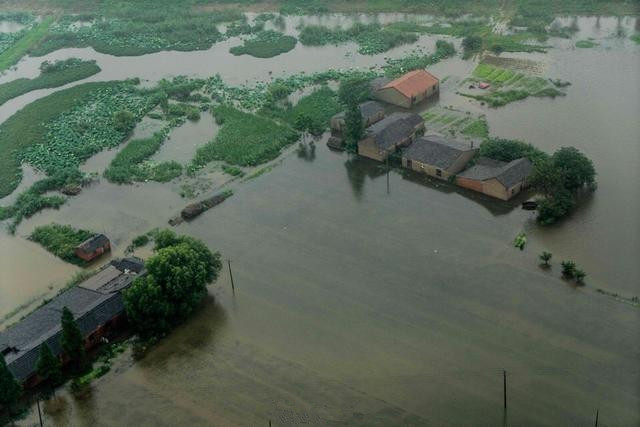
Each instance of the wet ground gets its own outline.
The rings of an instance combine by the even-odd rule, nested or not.
[[[119,359],[115,370],[95,383],[90,397],[76,400],[64,392],[45,420],[60,425],[208,425],[296,425],[503,425],[502,370],[508,371],[509,397],[508,425],[590,425],[598,407],[602,425],[636,425],[640,424],[639,309],[594,292],[599,287],[630,296],[640,294],[640,194],[635,187],[638,181],[640,118],[640,48],[627,39],[608,37],[618,24],[615,19],[579,19],[580,38],[596,36],[602,44],[595,49],[574,49],[575,40],[561,40],[547,55],[513,55],[543,62],[545,76],[572,81],[566,98],[532,99],[491,110],[453,94],[457,82],[471,72],[475,63],[458,59],[444,61],[429,69],[440,77],[449,76],[438,103],[485,113],[493,135],[526,140],[550,152],[563,145],[575,145],[595,161],[600,188],[568,220],[552,228],[539,228],[528,212],[413,175],[388,174],[375,163],[329,151],[320,141],[313,155],[288,155],[276,168],[256,179],[230,184],[236,195],[177,231],[197,236],[231,260],[237,292],[232,296],[226,268],[210,292],[213,297],[195,317],[152,350],[143,361],[132,364],[128,355]],[[16,238],[0,234],[1,315],[61,285],[74,269],[24,239],[35,226],[56,221],[108,233],[119,255],[132,237],[165,222],[186,203],[175,186],[152,183],[118,187],[101,180],[56,211],[47,211],[20,225]],[[98,60],[104,71],[91,79],[120,78],[136,75],[150,79],[181,73],[205,76],[217,72],[236,84],[252,78],[268,78],[267,70],[314,70],[380,63],[383,56],[361,57],[352,45],[311,49],[298,46],[293,52],[268,60],[231,56],[220,44],[208,51],[184,53],[167,52],[135,58],[112,58],[87,49],[59,51],[49,56],[85,54]],[[172,133],[172,139],[156,156],[178,157],[207,140],[207,116],[202,123],[187,123]],[[573,259],[588,272],[586,288],[576,288],[558,278],[560,259]],[[538,267],[537,254],[544,249],[554,252],[555,267],[549,272]],[[524,228],[530,241],[523,253],[512,247],[512,238]],[[33,92],[0,107],[3,118],[37,93]],[[90,169],[97,172],[109,163],[107,158],[94,162]],[[438,37],[422,37],[420,43],[431,47]],[[626,19],[622,25],[632,30],[635,21]],[[405,46],[386,55],[400,56]],[[27,58],[17,69],[30,66]]]

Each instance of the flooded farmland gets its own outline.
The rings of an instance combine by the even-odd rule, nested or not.
[[[452,58],[429,68],[444,79],[439,104],[486,114],[492,135],[522,139],[550,152],[562,146],[576,146],[594,160],[599,188],[570,218],[553,227],[541,228],[529,212],[439,183],[385,169],[374,162],[330,151],[320,139],[312,156],[297,155],[291,149],[271,171],[255,179],[230,183],[234,196],[192,222],[176,226],[176,231],[198,237],[231,261],[236,288],[232,294],[227,269],[210,289],[210,297],[199,313],[151,350],[143,360],[133,363],[128,353],[118,358],[111,373],[93,383],[91,394],[77,399],[64,391],[45,405],[45,420],[56,425],[269,425],[398,425],[527,425],[589,425],[598,409],[603,425],[627,426],[640,424],[639,308],[596,293],[597,287],[626,296],[640,295],[640,191],[640,120],[640,45],[612,36],[617,27],[634,28],[634,19],[578,18],[579,38],[594,37],[601,43],[596,49],[575,49],[575,40],[556,40],[547,54],[512,55],[541,62],[546,76],[573,82],[565,98],[530,99],[493,110],[455,94],[455,85],[472,71],[476,62]],[[187,203],[175,185],[153,183],[119,186],[100,180],[56,210],[46,211],[22,223],[14,237],[0,232],[0,317],[56,291],[76,270],[24,238],[38,225],[57,222],[108,233],[119,256],[133,236],[161,226]],[[233,85],[295,72],[380,64],[386,56],[399,56],[416,46],[405,46],[380,55],[361,56],[350,46],[311,48],[298,45],[292,52],[267,60],[228,54],[236,39],[199,52],[165,52],[137,57],[113,57],[85,49],[66,49],[20,62],[13,77],[30,74],[43,60],[73,56],[97,60],[103,71],[87,81],[140,77],[150,81],[180,74],[203,77],[218,73]],[[215,136],[216,124],[209,114],[176,129],[156,157],[186,163],[196,147]],[[546,249],[558,260],[573,259],[588,272],[587,286],[578,289],[560,279],[557,265],[550,271],[538,268],[537,254]],[[24,94],[0,107],[1,120],[51,89]],[[115,153],[105,151],[87,162],[87,170],[101,172]],[[509,411],[506,420],[502,409],[502,370],[508,371]],[[524,229],[530,238],[523,252],[513,249],[513,237]],[[432,49],[438,37],[422,36],[416,44]],[[336,14],[327,26],[351,19]],[[34,424],[38,416],[32,412],[23,424]],[[378,16],[378,20],[402,19],[402,15]],[[287,22],[287,31],[294,31],[295,21]]]

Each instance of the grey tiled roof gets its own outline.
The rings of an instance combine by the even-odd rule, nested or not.
[[[471,179],[483,181],[495,178],[506,187],[509,188],[521,181],[530,176],[533,168],[531,163],[528,159],[524,158],[517,159],[507,163],[486,158],[480,158],[474,166],[462,172],[459,176]]]
[[[393,113],[376,123],[366,129],[367,135],[371,136],[380,148],[388,148],[412,135],[415,131],[415,127],[422,122],[421,117],[416,114],[410,113]]]
[[[452,166],[457,159],[465,152],[472,150],[469,144],[465,143],[438,135],[428,135],[418,139],[410,146],[404,150],[402,156],[408,159],[431,165],[445,170]]]
[[[384,108],[382,104],[376,101],[367,101],[360,104],[359,107],[361,113],[364,118],[372,117],[380,113],[384,113]]]
[[[125,311],[122,296],[120,292],[122,283],[130,284],[136,275],[129,273],[125,274],[123,268],[120,276],[105,283],[95,290],[84,288],[82,283],[63,292],[44,305],[38,308],[14,325],[0,333],[0,347],[5,355],[5,359],[9,368],[18,380],[22,381],[26,379],[34,372],[41,344],[46,342],[56,356],[61,353],[60,343],[61,317],[63,308],[67,307],[72,312],[80,330],[85,337],[107,322]],[[108,270],[114,266],[121,267],[125,265],[133,266],[139,266],[137,259],[113,261],[103,268]],[[143,268],[138,271],[143,272]],[[105,277],[105,281],[110,277]]]

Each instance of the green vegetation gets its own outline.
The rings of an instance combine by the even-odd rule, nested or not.
[[[350,28],[345,30],[341,29],[332,29],[322,26],[305,26],[301,31],[299,36],[301,44],[312,46],[322,46],[330,44],[339,44],[351,41],[358,43],[359,47],[359,53],[367,55],[371,55],[385,52],[397,46],[413,43],[417,41],[417,36],[411,32],[407,32],[391,27],[383,27],[378,24],[366,24],[356,23]]]
[[[29,238],[42,246],[48,251],[60,258],[68,262],[76,264],[83,264],[83,261],[75,255],[75,247],[96,234],[92,232],[80,229],[76,229],[68,225],[63,225],[53,224],[40,226],[36,227]]]
[[[40,68],[42,73],[34,79],[20,78],[0,85],[0,106],[9,100],[34,90],[46,88],[53,88],[61,86],[71,82],[84,79],[100,72],[100,67],[93,61],[85,61],[75,58],[57,61],[53,63],[43,62]]]
[[[51,388],[52,388],[61,383],[62,379],[61,361],[55,356],[53,354],[46,342],[42,344],[41,343],[39,355],[36,365],[36,370],[39,377]]]
[[[106,346],[96,360],[99,365],[97,367],[93,367],[87,372],[80,376],[73,379],[71,384],[71,388],[74,393],[82,392],[94,380],[103,376],[111,370],[111,359],[125,351],[125,343],[117,343]]]
[[[549,267],[550,266],[550,262],[552,258],[552,253],[547,251],[543,251],[539,256],[540,259],[545,267]]]
[[[196,13],[179,3],[163,2],[161,6],[150,0],[143,0],[134,2],[100,2],[98,14],[90,19],[89,25],[77,26],[78,18],[72,15],[64,16],[50,28],[49,34],[36,46],[30,51],[33,56],[41,56],[58,49],[69,47],[91,47],[99,52],[119,56],[129,56],[146,54],[163,50],[172,50],[187,51],[209,49],[213,43],[223,40],[225,36],[218,31],[216,24],[246,19],[241,13],[236,11],[224,11],[212,13]]]
[[[278,124],[270,119],[253,114],[240,111],[227,105],[221,105],[213,109],[214,116],[221,127],[215,139],[197,150],[195,157],[192,162],[192,167],[197,169],[214,160],[221,160],[233,165],[244,166],[255,166],[275,158],[280,154],[280,150],[298,139],[298,134],[291,128]]]
[[[10,194],[18,184],[22,176],[20,162],[25,161],[49,174],[53,174],[70,166],[75,167],[92,155],[105,148],[116,146],[126,137],[130,130],[116,130],[114,116],[118,111],[127,110],[140,117],[153,105],[145,94],[138,93],[134,87],[127,83],[115,82],[83,83],[70,89],[60,91],[34,101],[16,113],[0,125],[0,197]]]
[[[259,58],[270,58],[290,51],[295,48],[298,40],[294,37],[290,36],[274,31],[261,31],[252,38],[245,40],[243,45],[230,48],[230,53],[237,55],[241,55],[245,54]]]
[[[45,37],[54,20],[54,17],[45,17],[42,22],[25,32],[21,37],[0,53],[0,72],[16,64],[25,54],[29,52],[31,48]]]
[[[633,42],[640,44],[640,33],[638,33],[630,37]]]
[[[236,177],[236,176],[241,177],[245,174],[243,170],[237,167],[228,165],[224,164],[226,165],[222,165],[222,168],[223,172],[229,175]]]
[[[132,140],[118,153],[104,173],[104,176],[111,182],[122,184],[127,184],[137,181],[145,181],[149,180],[161,182],[167,182],[181,175],[182,173],[182,166],[178,163],[174,161],[169,161],[156,164],[147,161],[151,156],[159,150],[171,129],[179,123],[174,121],[148,138]]]
[[[489,138],[481,143],[479,153],[480,156],[487,157],[498,161],[509,162],[523,157],[527,158],[535,165],[542,163],[549,157],[548,154],[535,147],[531,144],[520,141],[495,138]]]
[[[75,320],[71,311],[65,306],[62,311],[61,321],[62,329],[62,334],[60,342],[62,348],[65,355],[68,359],[73,370],[80,373],[86,364],[86,356],[83,336]]]
[[[15,406],[17,403],[22,391],[22,388],[8,368],[4,359],[4,355],[0,354],[0,408],[7,408],[10,416],[11,416]]]
[[[147,274],[143,277],[137,278],[124,293],[125,308],[130,324],[142,339],[158,338],[169,332],[171,328],[182,322],[190,316],[200,304],[207,293],[207,284],[215,281],[222,266],[219,253],[213,253],[199,240],[185,236],[178,236],[167,229],[155,234],[155,254],[146,263]]]
[[[307,96],[301,98],[295,106],[289,106],[282,108],[275,106],[261,110],[261,114],[287,123],[297,130],[310,133],[317,136],[322,134],[328,127],[330,118],[342,110],[342,106],[339,101],[337,94],[328,87],[323,86]]]
[[[531,76],[509,69],[499,67],[481,62],[474,70],[471,78],[465,80],[463,84],[484,82],[492,84],[491,88],[479,94],[475,93],[459,93],[462,95],[482,102],[486,102],[490,107],[496,107],[503,106],[509,103],[527,98],[529,96],[554,98],[558,96],[565,96],[565,93],[558,90],[555,86],[562,87],[567,85],[562,82],[559,86],[552,81],[541,77]]]
[[[476,35],[472,35],[464,38],[462,42],[462,46],[464,51],[463,55],[463,59],[468,59],[476,53],[481,52],[483,45],[483,41],[481,37]]]
[[[514,246],[522,251],[524,248],[527,242],[527,238],[525,233],[521,231],[516,237],[514,241]]]
[[[576,42],[575,45],[578,48],[591,48],[595,47],[599,45],[598,43],[591,40],[580,40]]]
[[[464,134],[471,137],[484,138],[489,138],[489,133],[488,124],[485,118],[475,120],[463,129],[462,132]]]
[[[436,51],[432,54],[426,54],[419,50],[413,52],[403,58],[395,59],[388,59],[386,65],[383,65],[384,74],[390,77],[396,77],[416,69],[423,69],[455,54],[455,49],[452,43],[441,40],[436,41]]]

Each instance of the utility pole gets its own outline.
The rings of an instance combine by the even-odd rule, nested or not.
[[[507,409],[507,389],[506,370],[503,370],[503,391],[504,407],[505,412]]]
[[[228,260],[228,265],[230,277],[232,289],[232,291],[235,295],[235,289],[233,277],[231,267],[230,260]]]
[[[595,426],[596,427],[598,427],[599,412],[599,408],[596,413]]]
[[[37,399],[36,402],[37,402],[37,406],[39,419],[40,427],[43,427],[43,423],[41,413],[39,399]]]
[[[387,172],[386,176],[387,180],[387,192],[389,195],[390,191],[389,176],[389,168],[390,170],[389,163],[389,157],[387,156],[386,160]]]

